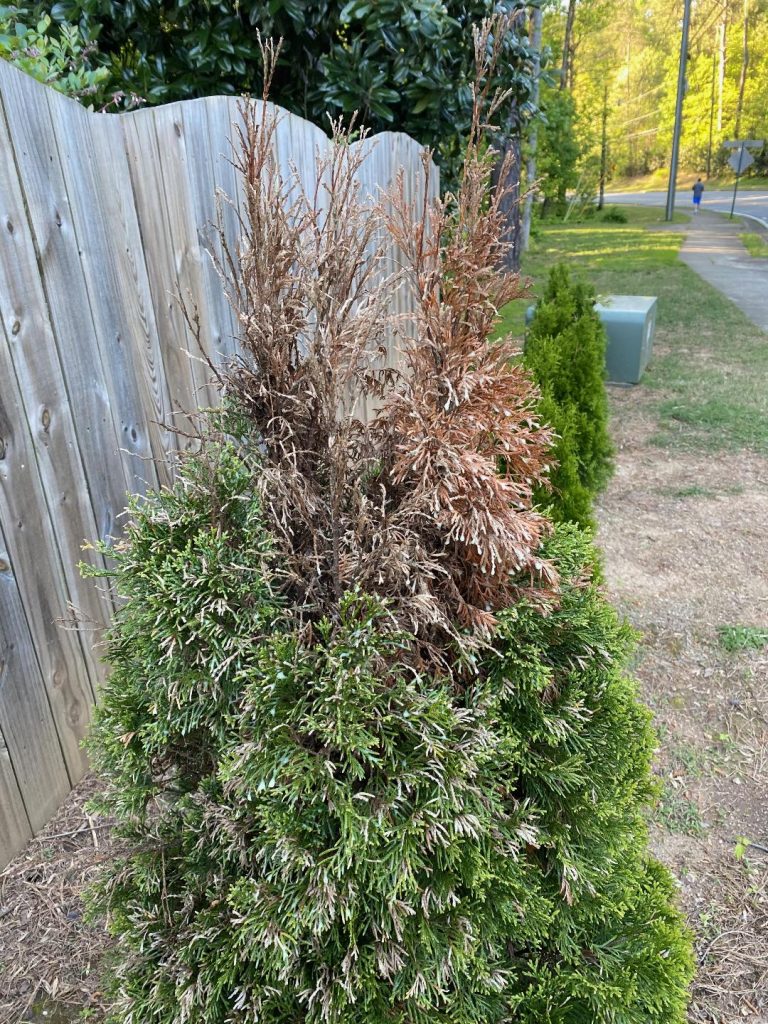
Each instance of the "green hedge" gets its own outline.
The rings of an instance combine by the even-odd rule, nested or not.
[[[126,543],[112,551],[116,591],[124,598],[105,649],[112,670],[101,697],[90,747],[94,767],[107,782],[100,806],[115,818],[130,852],[110,866],[94,901],[118,939],[112,1023],[283,1024],[493,1024],[683,1024],[692,953],[668,873],[648,856],[643,810],[655,792],[649,767],[655,739],[625,668],[635,640],[593,583],[594,553],[587,536],[571,525],[560,526],[543,551],[562,577],[559,604],[548,614],[524,601],[502,613],[490,647],[480,648],[472,671],[423,675],[413,665],[413,637],[393,631],[385,601],[356,591],[342,596],[336,619],[308,626],[276,596],[271,581],[271,545],[252,483],[259,457],[226,444],[188,463],[174,489],[133,502]]]

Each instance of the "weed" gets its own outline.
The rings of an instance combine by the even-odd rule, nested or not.
[[[731,485],[718,489],[702,487],[698,485],[686,485],[677,487],[663,487],[658,490],[658,493],[666,497],[681,499],[698,497],[712,499],[722,496],[734,496],[744,493],[744,487],[740,485]]]
[[[752,257],[761,258],[768,258],[768,243],[762,235],[752,232],[739,234],[740,239]]]
[[[659,492],[667,496],[677,498],[702,497],[711,498],[716,497],[717,492],[711,489],[701,487],[697,485],[675,488],[664,488]]]
[[[705,825],[698,806],[694,801],[677,790],[668,780],[665,784],[654,815],[656,822],[671,832],[694,836],[702,835],[705,829]]]
[[[673,769],[678,773],[682,773],[691,778],[701,778],[706,774],[709,767],[709,759],[705,751],[685,741],[677,741],[670,744],[667,748],[667,755]]]
[[[768,628],[761,627],[737,625],[720,627],[718,631],[718,639],[721,647],[730,652],[735,652],[745,650],[759,650],[768,645]]]

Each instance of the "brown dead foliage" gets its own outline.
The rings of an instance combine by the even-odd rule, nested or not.
[[[227,370],[223,383],[230,400],[246,417],[252,450],[260,451],[256,485],[278,547],[277,560],[290,603],[308,621],[334,613],[341,595],[354,587],[387,598],[395,623],[416,635],[431,661],[445,662],[457,648],[468,650],[494,623],[494,613],[525,593],[546,601],[556,590],[556,572],[538,553],[549,524],[532,506],[532,490],[545,479],[552,434],[535,419],[537,392],[523,369],[511,361],[517,350],[510,342],[487,343],[500,306],[525,293],[520,277],[503,272],[503,191],[490,189],[491,158],[482,144],[501,98],[486,87],[506,26],[488,21],[476,37],[477,78],[472,132],[467,147],[463,181],[457,196],[415,207],[407,199],[403,180],[374,210],[360,199],[356,176],[362,156],[340,125],[334,125],[332,156],[318,166],[318,187],[309,195],[296,178],[284,182],[272,157],[277,118],[246,104],[236,163],[245,185],[240,252],[225,251],[221,269],[239,321],[244,358]],[[387,331],[396,328],[402,349],[402,368],[382,371],[379,358]],[[391,313],[391,294],[398,287],[412,290],[417,312],[405,322]],[[402,253],[402,272],[382,280],[383,240],[388,237]],[[359,414],[361,398],[379,409],[368,423]],[[265,46],[267,89],[276,49]]]

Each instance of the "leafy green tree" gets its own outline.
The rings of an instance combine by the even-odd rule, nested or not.
[[[327,129],[329,115],[358,113],[361,122],[375,132],[387,129],[401,130],[436,150],[437,157],[452,173],[456,171],[462,142],[469,131],[472,105],[470,85],[475,70],[471,26],[500,8],[525,11],[524,0],[469,0],[349,0],[344,4],[327,0],[275,0],[269,4],[248,0],[233,5],[229,0],[145,0],[136,4],[109,0],[62,0],[53,7],[54,15],[80,24],[88,35],[97,39],[113,79],[127,93],[136,93],[153,104],[219,93],[260,93],[262,82],[257,33],[284,41],[271,92],[273,101]],[[505,59],[499,68],[499,83],[512,91],[503,118],[516,132],[530,115],[532,53],[523,31],[510,33],[505,43]]]
[[[577,187],[579,180],[578,162],[581,155],[581,150],[576,133],[576,111],[575,102],[571,94],[565,90],[545,88],[542,95],[542,120],[538,134],[537,178],[539,191],[543,199],[541,212],[543,216],[551,215],[561,216],[565,213],[567,193]]]
[[[606,484],[611,473],[613,450],[608,431],[608,410],[605,383],[605,333],[594,307],[594,291],[585,283],[571,280],[567,266],[560,264],[552,268],[545,291],[537,306],[526,340],[524,361],[543,393],[539,412],[543,420],[551,425],[558,436],[554,451],[556,463],[551,475],[552,491],[539,490],[538,497],[556,521],[576,522],[585,527],[593,527],[593,500]]]

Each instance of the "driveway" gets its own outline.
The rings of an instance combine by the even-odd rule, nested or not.
[[[762,222],[764,227],[768,228],[768,190],[746,190],[738,192],[735,210],[736,214],[752,217]],[[662,191],[639,192],[607,192],[605,198],[607,202],[621,204],[636,204],[665,207],[666,203],[666,192]],[[732,198],[732,190],[709,191],[705,189],[702,201],[702,207],[717,212],[730,213]],[[675,208],[687,211],[692,211],[692,193],[690,187],[677,189]]]

